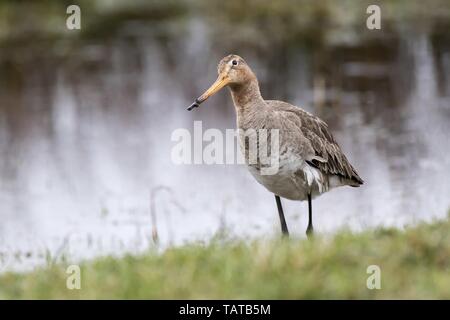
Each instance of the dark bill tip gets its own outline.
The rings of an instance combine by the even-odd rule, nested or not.
[[[197,99],[186,109],[189,111],[193,110],[195,108],[199,107],[200,103],[198,99]]]

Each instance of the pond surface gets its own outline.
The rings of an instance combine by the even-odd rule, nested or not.
[[[138,253],[154,245],[152,230],[157,229],[160,247],[207,239],[224,230],[234,237],[276,237],[279,233],[279,223],[273,195],[257,184],[242,165],[174,165],[170,153],[175,144],[170,135],[177,128],[193,129],[193,121],[202,121],[203,129],[216,128],[223,130],[235,127],[235,113],[229,93],[225,90],[193,112],[187,112],[186,107],[215,80],[217,61],[230,52],[242,55],[258,75],[264,98],[288,101],[320,116],[327,122],[341,146],[366,183],[360,188],[338,188],[314,200],[314,224],[318,233],[330,233],[342,227],[358,230],[381,225],[401,227],[408,224],[445,216],[450,206],[450,29],[442,36],[442,28],[409,32],[387,32],[375,38],[361,38],[354,41],[305,46],[294,43],[279,43],[270,50],[238,45],[237,41],[221,44],[209,36],[207,23],[196,16],[188,21],[180,37],[170,32],[165,36],[136,23],[127,24],[121,33],[103,40],[82,40],[73,45],[66,41],[40,40],[3,48],[0,57],[0,268],[22,270],[66,256],[72,261],[107,254]],[[284,200],[287,221],[293,235],[303,238],[307,221],[307,204]],[[151,211],[156,217],[156,226],[151,217]]]

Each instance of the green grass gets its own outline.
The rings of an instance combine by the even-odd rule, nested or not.
[[[292,240],[257,240],[250,242],[227,240],[216,240],[206,245],[194,244],[168,250],[162,254],[150,253],[138,257],[128,256],[121,258],[102,258],[81,264],[81,290],[67,290],[66,285],[66,268],[62,265],[56,265],[26,274],[11,273],[0,276],[0,298],[78,299],[109,298],[138,298],[160,299],[164,298],[193,299],[212,298],[291,299],[387,299],[394,298],[407,299],[450,298],[450,222],[446,220],[409,227],[402,231],[393,229],[378,229],[355,234],[348,231],[342,231],[333,236],[318,236],[312,241],[296,239]],[[378,265],[381,269],[381,290],[369,290],[365,285],[369,276],[366,272],[368,265]]]

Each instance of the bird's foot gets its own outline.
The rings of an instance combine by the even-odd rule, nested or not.
[[[312,226],[313,225],[308,225],[306,232],[306,234],[308,239],[312,239],[312,238],[314,234],[314,230]]]

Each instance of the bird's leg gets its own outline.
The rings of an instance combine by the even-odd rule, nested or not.
[[[308,226],[306,232],[308,238],[312,237],[313,233],[312,213],[312,203],[311,194],[308,194],[308,203],[309,215]]]
[[[276,202],[278,210],[281,225],[282,235],[288,237],[289,235],[289,233],[284,215],[280,198],[279,196],[275,195]]]

